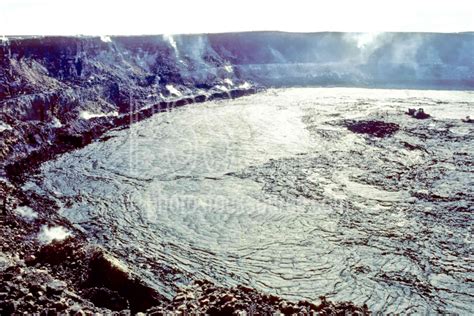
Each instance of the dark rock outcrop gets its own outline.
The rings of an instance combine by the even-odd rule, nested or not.
[[[0,269],[0,313],[8,315],[25,313],[29,314],[43,312],[55,314],[91,315],[95,313],[109,314],[113,311],[129,314],[144,312],[151,315],[160,315],[172,313],[204,314],[211,315],[229,315],[241,313],[271,315],[278,313],[289,315],[296,313],[317,313],[321,315],[369,315],[370,313],[366,306],[357,306],[349,302],[333,303],[321,297],[319,302],[302,301],[298,302],[291,302],[274,295],[259,292],[252,288],[240,285],[232,288],[219,287],[206,280],[199,280],[187,287],[181,288],[172,300],[165,299],[134,276],[133,271],[100,247],[92,247],[80,239],[69,238],[63,241],[56,242],[43,246],[34,255],[24,256],[33,258],[27,262],[2,255],[0,259],[3,264]]]
[[[373,136],[381,138],[383,137],[387,137],[392,135],[399,130],[399,125],[395,123],[391,123],[380,121],[346,121],[344,123],[349,130],[355,133],[363,134],[367,134]]]
[[[423,108],[419,108],[418,110],[413,108],[411,108],[405,113],[408,115],[409,115],[414,118],[419,119],[427,119],[431,117],[430,115],[425,112]]]
[[[99,306],[115,310],[125,309],[124,307],[115,309],[110,307],[109,304],[119,304],[119,302],[127,301],[132,311],[143,311],[153,306],[159,305],[163,301],[167,300],[160,295],[151,287],[143,283],[138,277],[134,275],[133,271],[118,260],[103,250],[99,249],[94,251],[89,264],[89,272],[87,280],[85,284],[89,286],[91,285],[95,286],[92,296],[102,300],[103,292],[117,293],[112,296],[118,298],[112,302],[107,301],[103,302]]]

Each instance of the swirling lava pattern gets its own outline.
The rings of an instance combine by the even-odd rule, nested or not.
[[[367,303],[372,310],[387,313],[425,313],[448,312],[463,314],[474,314],[472,235],[474,189],[473,164],[473,125],[460,120],[467,115],[474,117],[473,92],[319,88],[295,88],[268,91],[260,94],[229,101],[219,101],[193,105],[163,113],[133,125],[131,129],[111,131],[108,139],[67,154],[43,165],[41,174],[24,186],[52,196],[62,205],[62,213],[98,243],[102,244],[131,265],[146,280],[168,296],[192,278],[207,278],[222,285],[244,284],[291,299],[315,299],[322,294],[334,300],[351,300],[358,304]],[[342,123],[347,119],[374,119],[399,124],[400,130],[390,137],[380,138],[350,132]],[[427,120],[417,120],[402,113],[409,107],[422,107],[433,116]]]

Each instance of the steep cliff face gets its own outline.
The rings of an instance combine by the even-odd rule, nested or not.
[[[2,160],[15,152],[28,153],[57,138],[57,129],[67,129],[66,134],[82,133],[91,129],[95,118],[114,117],[162,102],[200,95],[200,101],[213,94],[224,94],[234,90],[243,90],[259,86],[330,85],[386,87],[474,89],[474,33],[447,34],[395,33],[369,34],[345,33],[312,33],[306,34],[269,32],[197,35],[114,37],[44,37],[3,39],[0,46],[0,140],[2,144],[0,154]]]
[[[94,129],[113,126],[112,118],[139,110],[147,106],[184,99],[189,103],[195,100],[186,98],[200,96],[198,102],[210,97],[250,88],[250,84],[240,79],[230,64],[213,50],[206,36],[195,36],[179,38],[176,43],[173,37],[161,36],[144,37],[90,37],[12,38],[2,44],[0,51],[0,126],[1,160],[20,154],[25,156],[49,143],[55,142],[65,135],[81,135]]]
[[[0,97],[2,110],[22,119],[43,121],[57,118],[63,123],[68,120],[67,114],[74,110],[78,116],[81,111],[100,113],[128,112],[131,104],[137,107],[154,103],[172,96],[178,97],[195,93],[198,88],[226,90],[239,82],[220,56],[214,52],[204,36],[198,36],[187,39],[183,49],[178,51],[176,44],[171,37],[150,37],[88,38],[47,38],[13,39],[3,45],[1,55],[2,68],[1,72]]]
[[[12,38],[3,42],[0,51],[0,101],[1,111],[22,119],[47,121],[57,118],[63,123],[72,117],[66,115],[72,111],[77,115],[82,111],[108,113],[129,111],[131,104],[138,107],[165,99],[169,97],[193,94],[199,89],[208,90],[226,90],[249,81],[266,85],[331,85],[442,88],[474,88],[474,37],[474,33],[452,34],[388,33],[382,34],[317,33],[300,34],[269,32],[250,33],[162,36],[118,37],[80,37]]]

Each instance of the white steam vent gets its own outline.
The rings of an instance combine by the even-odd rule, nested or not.
[[[52,125],[54,128],[58,128],[62,127],[62,123],[60,121],[57,117],[53,117],[52,121]]]
[[[230,90],[226,87],[222,85],[217,85],[214,87],[220,90],[226,92]]]
[[[33,220],[37,218],[38,216],[38,215],[34,210],[27,206],[21,206],[19,207],[18,207],[14,210],[16,214],[28,220]]]
[[[109,36],[104,35],[100,36],[101,41],[108,43],[112,42],[111,38],[110,37],[110,36]]]
[[[182,93],[178,90],[172,85],[168,84],[170,85],[166,85],[166,89],[170,92],[169,93],[175,96],[182,96]]]
[[[83,119],[88,120],[93,118],[102,117],[114,117],[118,116],[119,113],[116,111],[111,112],[107,113],[92,113],[88,111],[83,111],[81,112],[80,113],[80,117]]]
[[[39,234],[38,239],[43,243],[48,244],[55,240],[60,241],[66,239],[67,237],[71,236],[71,233],[63,227],[61,226],[49,227],[45,225],[43,225],[41,230]]]
[[[177,57],[179,57],[179,53],[178,49],[177,44],[173,36],[168,34],[164,35],[163,36],[164,40],[166,40],[171,46],[174,50]]]
[[[0,132],[7,130],[11,130],[12,128],[11,126],[5,123],[0,121]]]
[[[364,49],[366,48],[375,42],[380,34],[381,33],[375,32],[371,32],[367,33],[361,33],[357,35],[356,34],[357,47],[360,49]]]
[[[251,86],[252,85],[248,82],[245,82],[238,87],[241,89],[249,89]]]

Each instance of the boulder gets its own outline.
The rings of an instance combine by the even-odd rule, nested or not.
[[[53,279],[55,280],[52,280],[46,284],[46,288],[47,292],[53,294],[57,294],[63,292],[67,287],[67,286],[66,282],[59,280]]]
[[[466,116],[466,118],[461,120],[463,121],[461,122],[468,123],[474,123],[474,119],[471,119],[470,116]]]
[[[406,114],[409,115],[414,118],[419,119],[426,119],[431,117],[429,114],[425,113],[423,108],[420,108],[417,110],[413,108],[409,108]]]
[[[92,287],[102,287],[116,292],[122,297],[129,302],[132,312],[144,311],[153,306],[158,305],[161,301],[165,300],[157,291],[143,282],[128,268],[126,264],[117,259],[106,251],[99,247],[94,247],[89,264],[89,274],[86,284]]]

